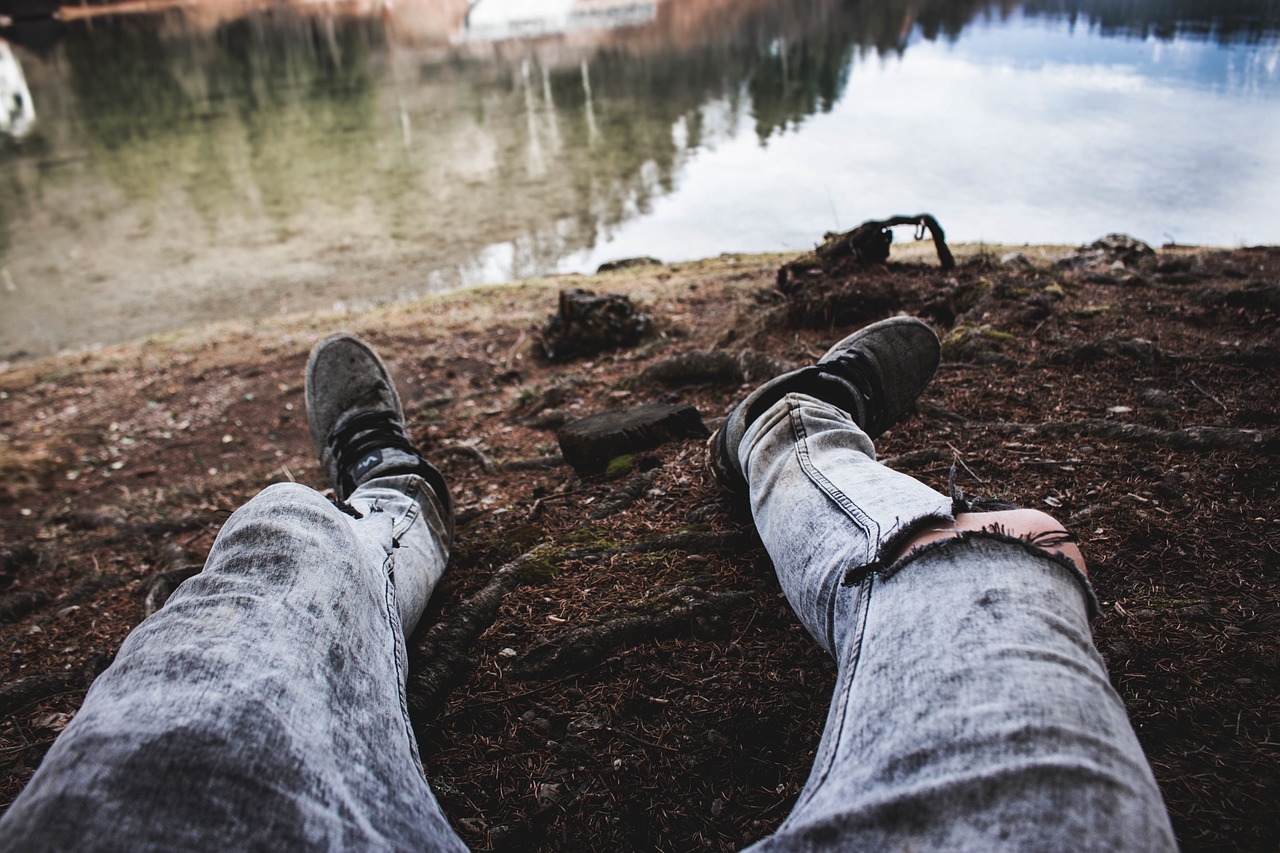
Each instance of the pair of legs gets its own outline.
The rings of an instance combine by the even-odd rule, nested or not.
[[[1005,848],[1170,849],[1174,844],[1159,792],[1089,634],[1091,596],[1076,549],[1044,535],[1061,528],[1042,514],[953,517],[950,499],[875,462],[871,439],[844,407],[806,393],[785,393],[742,426],[732,448],[749,490],[752,512],[788,599],[806,628],[838,661],[838,678],[812,776],[781,830],[759,846],[778,849]],[[339,457],[338,473],[358,472],[344,510],[302,486],[273,485],[232,516],[211,551],[206,568],[132,634],[0,825],[2,850],[345,847],[364,849],[462,849],[424,779],[404,705],[404,641],[445,567],[450,525],[440,486],[388,452],[366,466],[364,429],[352,431],[361,453]]]

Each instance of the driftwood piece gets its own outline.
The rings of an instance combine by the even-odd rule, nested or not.
[[[551,361],[563,361],[578,357],[635,345],[652,331],[653,325],[649,317],[637,311],[628,297],[620,295],[597,295],[588,290],[575,288],[560,291],[558,313],[549,318],[539,335],[545,356]]]
[[[564,632],[552,640],[535,647],[507,670],[510,676],[521,679],[550,677],[586,669],[606,659],[618,648],[648,641],[686,636],[713,636],[720,630],[731,611],[753,599],[750,591],[709,591],[693,586],[680,586],[664,594],[643,612],[634,613]]]
[[[750,349],[745,349],[735,355],[722,350],[694,351],[655,362],[645,369],[639,377],[641,383],[662,384],[675,387],[701,383],[733,384],[771,378],[792,368],[787,363]]]
[[[602,471],[610,460],[622,455],[653,449],[670,441],[688,438],[705,438],[709,433],[696,409],[689,405],[647,404],[626,409],[603,412],[567,424],[557,431],[557,439],[565,460],[581,474],[590,474]]]

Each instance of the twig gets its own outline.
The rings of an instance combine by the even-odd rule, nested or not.
[[[976,474],[964,461],[959,451],[952,445],[948,442],[948,446],[953,452],[955,461],[975,480],[980,483],[986,483],[985,479]]]
[[[498,474],[498,468],[491,458],[476,447],[469,444],[457,443],[451,443],[440,447],[441,452],[452,453],[469,456],[475,459],[486,474],[493,475]]]
[[[1187,378],[1183,380],[1203,395],[1220,406],[1225,413],[1229,412],[1227,405],[1221,400],[1209,392],[1193,379]]]

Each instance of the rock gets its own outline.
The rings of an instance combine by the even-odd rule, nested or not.
[[[540,337],[544,353],[549,360],[560,361],[634,345],[652,332],[653,324],[649,317],[637,311],[629,298],[619,295],[597,295],[590,291],[576,288],[560,291],[559,311],[544,324]]]
[[[658,266],[663,265],[661,261],[655,258],[646,256],[641,256],[604,262],[598,266],[597,273],[602,273],[644,266]]]
[[[1157,410],[1172,411],[1178,408],[1179,403],[1176,396],[1165,390],[1153,387],[1146,387],[1138,390],[1137,397],[1142,403]]]
[[[1156,258],[1156,253],[1149,245],[1130,236],[1122,234],[1110,234],[1068,255],[1057,262],[1059,266],[1075,269],[1112,272],[1135,268]]]
[[[1081,365],[1094,363],[1114,358],[1124,357],[1148,366],[1154,365],[1161,357],[1161,353],[1153,342],[1142,338],[1125,339],[1119,336],[1108,336],[1094,343],[1087,343],[1055,351],[1048,356],[1047,361],[1052,364]]]
[[[1229,306],[1261,311],[1265,313],[1280,313],[1280,283],[1260,280],[1251,282],[1237,290],[1227,292],[1224,296],[1224,303]]]
[[[1003,255],[1000,259],[1000,263],[1005,266],[1009,266],[1021,270],[1031,269],[1034,265],[1030,258],[1023,251],[1014,251]]]
[[[1004,343],[1012,340],[1016,337],[1010,333],[997,331],[989,326],[972,327],[964,326],[956,326],[942,342],[942,356],[944,360],[966,362],[982,362],[1000,351]]]
[[[647,404],[630,408],[604,412],[571,422],[557,431],[557,439],[565,459],[582,475],[599,473],[616,457],[652,449],[671,441],[689,438],[704,438],[710,435],[695,408],[687,405]]]

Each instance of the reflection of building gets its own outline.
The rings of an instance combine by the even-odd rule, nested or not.
[[[36,118],[33,103],[21,67],[6,41],[0,40],[0,134],[7,134],[16,138],[23,138],[33,127]]]
[[[504,40],[562,34],[586,30],[599,30],[647,24],[656,19],[658,0],[477,0],[470,7],[458,40],[467,42]]]

